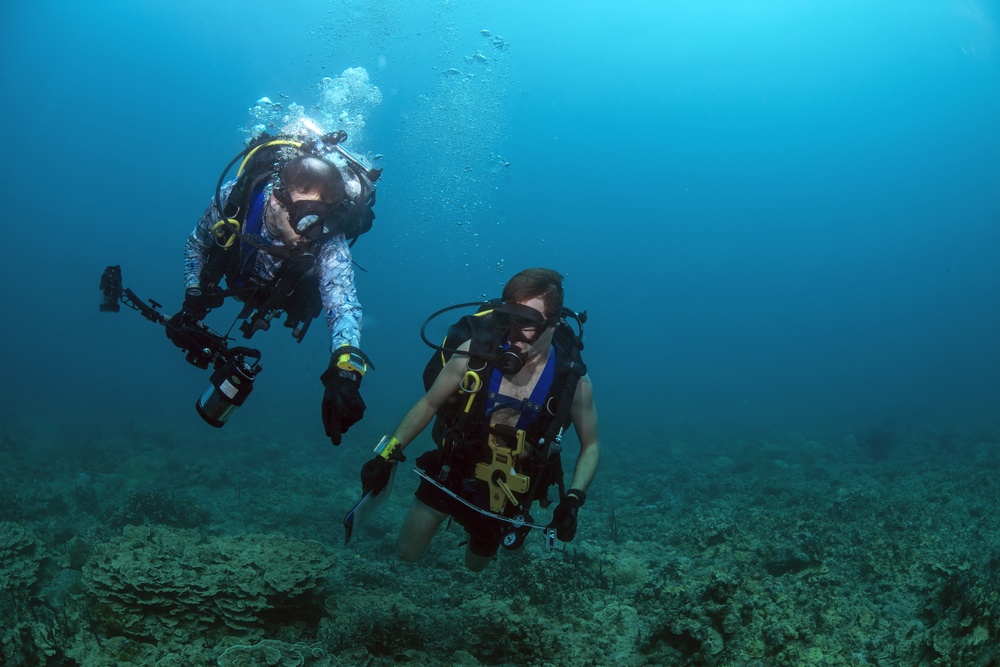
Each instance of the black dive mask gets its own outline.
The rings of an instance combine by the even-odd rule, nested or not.
[[[534,343],[545,330],[555,322],[545,318],[538,310],[522,304],[512,303],[505,303],[493,309],[493,320],[496,330],[505,330],[509,341],[514,342]]]
[[[299,236],[310,242],[324,240],[342,231],[346,216],[351,210],[353,203],[347,198],[338,203],[334,203],[312,200],[305,200],[282,202],[288,212],[291,226]]]
[[[514,375],[523,368],[525,361],[523,354],[514,346],[499,346],[505,337],[507,341],[534,343],[547,327],[555,325],[559,318],[547,319],[535,309],[519,304],[507,304],[495,305],[493,301],[458,304],[444,308],[430,315],[424,322],[420,331],[421,338],[425,344],[448,356],[456,354],[485,361],[492,364],[505,375]],[[493,318],[494,339],[498,344],[491,352],[472,352],[468,350],[460,350],[456,347],[462,339],[453,339],[457,325],[449,329],[450,345],[436,345],[427,338],[426,331],[429,323],[444,313],[453,310],[472,306],[479,307],[479,314],[488,314]],[[566,309],[562,311],[579,320],[585,318],[585,313],[581,318]],[[473,331],[467,332],[474,335]]]

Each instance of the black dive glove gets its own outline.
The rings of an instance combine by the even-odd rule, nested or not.
[[[367,493],[371,491],[373,495],[379,495],[389,484],[389,480],[392,475],[392,468],[400,461],[405,461],[407,457],[403,456],[403,449],[398,440],[390,435],[384,435],[375,448],[375,458],[361,466],[361,493]]]
[[[184,313],[195,320],[200,321],[204,318],[211,309],[219,307],[224,303],[224,296],[222,292],[216,289],[209,289],[203,290],[198,287],[191,287],[186,290],[182,311]]]
[[[197,326],[198,320],[192,317],[182,310],[168,320],[165,326],[167,332],[167,336],[174,345],[186,351],[197,349],[199,340]]]
[[[586,499],[586,495],[583,491],[576,489],[570,489],[562,500],[557,506],[553,513],[552,521],[547,528],[555,529],[557,539],[563,542],[568,542],[574,539],[577,529],[577,516],[579,508],[583,505]]]
[[[359,392],[361,380],[369,364],[361,351],[356,348],[345,346],[334,352],[328,369],[322,374],[321,379],[325,387],[325,391],[322,403],[322,417],[326,434],[331,440],[332,444],[336,446],[341,444],[341,434],[345,432],[363,417],[366,406]]]
[[[393,437],[385,435],[375,448],[376,456],[363,465],[360,476],[363,495],[371,491],[376,496],[388,486],[392,470],[395,464],[400,461],[406,461],[399,441]]]
[[[362,467],[360,475],[362,488],[362,493],[366,494],[370,491],[377,495],[387,487],[394,462],[385,459],[380,456],[375,456],[374,458],[366,462]]]
[[[170,318],[166,324],[166,336],[179,348],[183,350],[194,350],[199,344],[200,340],[198,331],[196,327],[211,309],[222,305],[225,296],[218,290],[207,291],[203,292],[200,288],[193,287],[186,290],[182,310]]]

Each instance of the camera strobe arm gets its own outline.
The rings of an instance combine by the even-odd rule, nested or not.
[[[101,312],[119,312],[119,302],[138,312],[146,319],[164,327],[168,338],[185,353],[187,362],[201,369],[207,369],[211,363],[214,367],[209,386],[196,403],[196,410],[205,421],[215,427],[222,427],[235,409],[241,406],[252,390],[255,378],[262,369],[260,364],[261,352],[253,348],[239,346],[228,348],[228,336],[216,332],[183,310],[168,319],[160,310],[162,305],[151,299],[144,301],[131,290],[123,287],[120,264],[105,267],[100,283],[102,295]]]
[[[150,298],[149,305],[137,296],[130,288],[123,288],[122,293],[121,302],[127,306],[138,312],[146,319],[162,325],[166,325],[167,319],[158,309],[163,306]]]

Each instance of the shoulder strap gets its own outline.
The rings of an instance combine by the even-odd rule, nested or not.
[[[556,410],[545,431],[538,441],[539,472],[533,475],[531,488],[525,497],[524,508],[526,512],[533,501],[541,495],[540,504],[545,508],[551,501],[546,498],[547,488],[554,483],[558,484],[560,500],[565,494],[565,485],[561,463],[562,435],[572,421],[571,413],[574,396],[580,379],[587,371],[580,354],[582,342],[567,324],[560,323],[554,339],[557,349],[557,356],[561,357],[557,366],[556,387],[562,381],[561,388],[555,396]]]

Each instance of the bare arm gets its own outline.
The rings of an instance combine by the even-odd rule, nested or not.
[[[468,368],[468,358],[464,355],[454,354],[446,364],[427,393],[416,402],[403,418],[397,427],[393,435],[400,443],[400,449],[404,448],[417,437],[430,422],[447,399],[456,393]],[[463,351],[468,350],[469,342],[467,341],[457,348]]]
[[[584,375],[580,380],[574,395],[571,411],[572,421],[581,445],[581,450],[575,466],[570,488],[586,491],[596,474],[600,458],[600,447],[597,415],[594,400],[592,383],[588,375]]]

